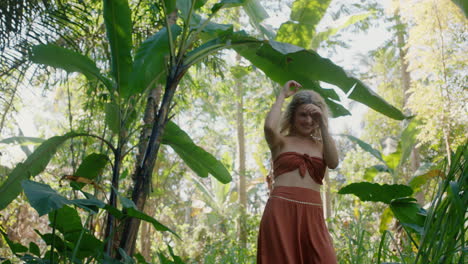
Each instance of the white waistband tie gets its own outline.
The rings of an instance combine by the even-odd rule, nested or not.
[[[300,201],[295,200],[279,196],[273,195],[272,196],[271,194],[270,199],[271,197],[278,198],[292,202],[296,202],[297,203],[310,205],[319,206],[320,206],[321,208],[322,204],[312,203]]]

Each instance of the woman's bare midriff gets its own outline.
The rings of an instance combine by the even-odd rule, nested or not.
[[[307,171],[303,178],[301,177],[297,168],[296,170],[285,173],[278,176],[274,179],[273,189],[276,186],[282,186],[297,187],[308,188],[320,192],[320,189],[321,185],[314,182]]]

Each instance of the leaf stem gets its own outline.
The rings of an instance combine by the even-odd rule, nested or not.
[[[197,28],[197,31],[190,36],[190,38],[184,46],[184,42],[182,42],[183,48],[182,52],[185,52],[188,48],[194,41],[194,40],[198,35],[207,25],[214,16],[216,13],[217,12],[210,14],[208,18],[205,20],[201,26]]]
[[[185,45],[185,41],[186,41],[189,35],[190,24],[193,11],[196,0],[193,0],[190,8],[186,22],[184,26],[182,35],[182,39],[180,43],[179,52],[177,58],[177,64],[181,64],[183,56],[183,55],[185,52],[188,45]]]
[[[175,52],[173,40],[172,35],[171,27],[169,22],[168,17],[167,9],[165,5],[165,1],[161,1],[162,3],[165,21],[166,23],[166,27],[168,31],[169,40],[169,44],[170,56],[171,57],[170,62],[171,68],[175,63]]]
[[[86,222],[81,231],[79,237],[75,246],[73,250],[71,261],[71,263],[74,263],[74,260],[75,258],[80,244],[85,230],[85,228],[88,224],[90,219],[91,213],[90,213],[87,218]]]
[[[52,213],[54,214],[53,219],[53,223],[52,239],[51,248],[50,263],[52,264],[54,263],[54,259],[55,243],[55,236],[56,224],[57,214],[57,210],[56,210]]]

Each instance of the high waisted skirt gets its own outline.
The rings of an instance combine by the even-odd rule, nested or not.
[[[297,187],[277,186],[273,190],[267,203],[261,220],[258,238],[257,259],[257,264],[336,264],[337,260],[331,237],[325,223],[320,192],[306,188]]]

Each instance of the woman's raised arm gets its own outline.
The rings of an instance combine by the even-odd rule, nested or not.
[[[297,92],[301,85],[295,81],[290,80],[286,83],[283,88],[278,95],[275,102],[266,117],[264,125],[264,131],[266,140],[269,146],[271,151],[276,151],[278,147],[280,147],[282,141],[279,129],[279,125],[281,116],[281,108],[284,100],[292,95]],[[295,88],[291,91],[291,86]]]

